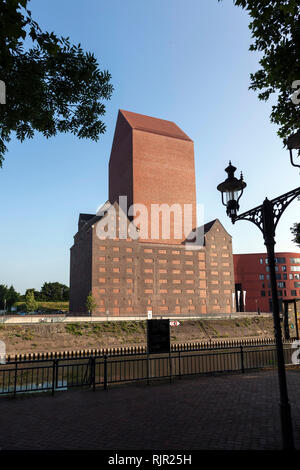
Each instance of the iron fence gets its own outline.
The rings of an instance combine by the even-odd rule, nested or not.
[[[91,356],[87,358],[60,358],[25,361],[21,362],[17,361],[0,365],[0,395],[15,395],[19,393],[28,393],[50,391],[54,394],[57,390],[66,390],[76,387],[100,387],[107,389],[109,385],[140,381],[149,384],[152,380],[181,378],[185,376],[231,372],[244,372],[251,369],[272,368],[277,365],[276,349],[275,345],[255,346],[239,346],[189,351],[180,350],[171,352],[167,354],[156,354],[150,355],[146,353],[109,356]],[[287,342],[284,346],[285,363],[291,365],[291,355],[293,350]]]
[[[42,360],[65,359],[71,359],[88,358],[92,356],[96,357],[101,356],[114,356],[125,355],[123,356],[142,354],[147,352],[147,346],[133,346],[131,347],[123,347],[105,348],[80,350],[58,351],[43,353],[37,352],[13,355],[9,354],[6,355],[6,361],[8,362]],[[233,347],[248,346],[262,346],[275,344],[275,340],[274,337],[264,337],[262,338],[252,338],[224,340],[218,339],[212,339],[200,342],[178,343],[171,344],[171,352],[184,351],[196,351],[220,348],[221,349]],[[285,341],[288,343],[293,341],[293,339]]]

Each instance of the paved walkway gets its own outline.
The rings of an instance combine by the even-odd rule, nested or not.
[[[128,385],[113,388],[107,391],[76,390],[69,392],[61,392],[52,397],[47,394],[23,397],[19,396],[15,399],[0,398],[0,449],[48,449],[155,450],[230,449],[234,450],[251,449],[281,449],[281,441],[278,398],[278,381],[276,371],[267,371],[234,375],[205,376],[151,385]],[[293,418],[296,446],[300,450],[300,370],[289,370],[288,375],[288,382]]]

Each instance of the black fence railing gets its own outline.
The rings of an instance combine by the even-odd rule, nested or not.
[[[43,360],[64,359],[74,359],[104,356],[105,355],[109,356],[132,355],[147,353],[147,346],[134,346],[132,347],[123,347],[105,348],[80,350],[58,351],[43,353],[35,353],[17,354],[13,355],[9,354],[5,357],[7,362]],[[198,351],[210,349],[246,346],[259,346],[275,344],[275,337],[261,337],[263,338],[258,338],[223,340],[214,339],[198,342],[175,343],[171,344],[171,352],[184,351]],[[285,342],[291,342],[294,340],[292,339]]]
[[[275,345],[255,346],[241,346],[236,347],[216,348],[201,350],[187,351],[179,350],[164,354],[149,355],[144,353],[134,355],[104,356],[84,358],[60,358],[18,362],[16,361],[0,365],[0,394],[16,396],[17,393],[29,393],[47,391],[54,393],[59,390],[67,390],[72,388],[85,386],[94,388],[99,387],[107,389],[109,385],[128,382],[143,381],[149,384],[152,380],[180,378],[185,376],[226,372],[244,372],[251,369],[270,368],[275,367],[277,362]],[[284,343],[284,354],[286,364],[292,364],[291,355],[293,350],[290,344]]]

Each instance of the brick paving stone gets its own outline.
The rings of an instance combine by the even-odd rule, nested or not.
[[[281,448],[281,432],[279,414],[279,398],[278,379],[276,370],[242,374],[204,376],[167,383],[157,383],[147,386],[138,384],[112,388],[107,391],[76,390],[58,393],[53,397],[47,394],[19,396],[15,399],[0,397],[0,449],[51,449],[150,450],[160,449],[171,450],[215,449],[226,450],[260,449],[271,450]],[[293,422],[296,448],[300,449],[300,370],[287,370],[287,375]]]

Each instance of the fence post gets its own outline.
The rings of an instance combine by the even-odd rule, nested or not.
[[[169,361],[170,377],[170,384],[172,381],[172,361],[171,352],[169,352]]]
[[[14,399],[16,395],[17,380],[17,376],[18,366],[17,368],[18,364],[16,360],[15,366],[15,370],[14,385]]]
[[[241,344],[240,348],[241,356],[241,369],[242,373],[245,373],[244,362],[244,354],[243,347]]]
[[[53,359],[52,372],[52,396],[54,396],[56,381],[57,377],[56,376],[57,363],[58,361],[57,359]]]
[[[179,362],[179,379],[181,379],[181,360],[180,351],[178,352]]]
[[[105,353],[104,358],[104,390],[107,390],[107,356]]]
[[[148,369],[150,369],[149,364],[150,366],[149,359],[149,354],[147,351],[147,384],[148,386],[150,382],[149,381],[150,370]]]
[[[95,391],[95,387],[96,373],[96,361],[95,357],[91,357],[91,375],[92,381],[93,391]]]

